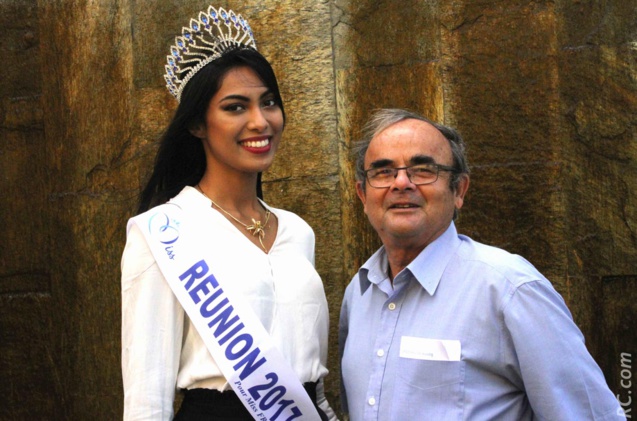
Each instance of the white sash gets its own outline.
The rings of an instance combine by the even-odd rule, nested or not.
[[[213,263],[218,256],[214,256],[208,251],[195,247],[197,231],[190,215],[186,216],[178,205],[172,202],[153,209],[130,220],[140,228],[159,267],[182,306],[199,333],[214,360],[226,379],[255,420],[287,421],[294,420],[321,420],[315,407],[293,370],[272,342],[270,337],[251,307],[235,292],[230,280],[220,280],[215,277]]]

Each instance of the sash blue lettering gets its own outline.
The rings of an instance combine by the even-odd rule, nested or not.
[[[244,323],[240,323],[230,331],[227,335],[222,338],[218,340],[218,343],[223,346],[226,342],[230,339],[240,330],[244,328]]]
[[[217,338],[224,333],[227,329],[235,324],[239,319],[238,315],[234,315],[229,321],[230,316],[234,309],[230,304],[226,309],[209,322],[208,326],[211,328],[216,324],[219,324],[213,333],[216,339]],[[219,341],[219,342],[222,346],[224,344]],[[223,300],[228,302],[227,298]],[[215,307],[216,311],[219,306]]]
[[[236,371],[243,366],[245,366],[241,372],[239,376],[242,381],[249,376],[267,360],[262,356],[258,361],[254,361],[259,357],[260,349],[257,347],[236,364],[232,367]]]
[[[259,408],[265,411],[269,409],[276,403],[280,401],[287,391],[285,387],[281,385],[277,385],[268,392],[261,400],[259,404]]]
[[[279,416],[283,411],[286,408],[290,405],[294,403],[292,400],[281,399],[278,403],[280,407],[275,414],[271,416],[271,420],[273,421],[277,420]],[[301,415],[300,412],[297,407],[294,407],[292,413],[298,416],[297,417]],[[296,410],[297,412],[293,411]]]
[[[235,308],[231,305],[213,274],[208,274],[210,268],[204,260],[200,260],[178,277],[185,282],[184,287],[195,304],[201,303],[199,309],[200,313],[204,318],[208,319],[214,316],[208,323],[208,328],[215,329],[211,332],[219,344],[225,347],[225,354],[229,361],[240,359],[232,368],[236,371],[241,370],[239,376],[242,381],[247,378],[256,370],[268,360],[260,354],[261,350],[257,347],[251,350],[254,340],[250,334],[246,333],[239,334],[245,327],[238,315],[233,313]],[[194,281],[198,279],[202,279],[193,287]],[[211,295],[211,289],[215,290]]]
[[[212,304],[214,300],[220,296],[223,292],[223,289],[219,288],[209,297],[206,300],[200,307],[200,314],[205,318],[211,317],[213,315],[220,309],[221,303],[211,310],[207,307]],[[227,302],[227,298],[223,300]]]
[[[209,294],[210,290],[207,285],[208,284],[215,288],[219,285],[216,279],[213,275],[211,275],[201,281],[189,291],[189,293],[194,303],[197,304],[201,301],[201,299]],[[199,296],[198,292],[202,292],[203,297]]]
[[[201,278],[207,274],[209,270],[207,263],[203,260],[201,260],[193,265],[193,266],[181,275],[180,274],[179,278],[182,282],[186,278],[190,278],[185,285],[185,289],[189,290],[191,286],[195,279]]]
[[[224,306],[226,306],[229,302],[228,298],[223,298],[213,309],[209,311],[207,316],[204,317],[210,317],[215,314],[219,312]],[[207,326],[212,327],[219,319],[220,315],[211,321]],[[222,288],[218,289],[223,293],[223,289]],[[232,311],[232,306],[229,306],[230,311]],[[222,315],[226,314],[227,310],[222,313]],[[215,334],[215,336],[219,336],[219,334]],[[226,318],[227,320],[227,315]]]
[[[235,360],[239,358],[251,347],[253,343],[253,339],[251,335],[244,333],[235,337],[230,344],[226,347],[225,354],[228,360]],[[244,343],[243,347],[237,352],[233,351],[240,342]]]

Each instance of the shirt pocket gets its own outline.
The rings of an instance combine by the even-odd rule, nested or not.
[[[392,420],[414,420],[418,419],[442,421],[462,419],[463,409],[465,366],[465,361],[437,361],[403,358],[399,358],[398,370],[394,393],[392,416]]]

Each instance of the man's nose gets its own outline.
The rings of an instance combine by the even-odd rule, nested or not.
[[[402,168],[398,169],[392,187],[398,189],[404,189],[409,188],[414,186],[409,177],[406,169]]]

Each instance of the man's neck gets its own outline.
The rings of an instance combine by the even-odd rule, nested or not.
[[[388,272],[389,277],[393,284],[394,277],[399,273],[417,257],[424,248],[424,247],[411,249],[389,247],[385,246],[385,252],[386,250],[389,265]]]
[[[397,238],[386,236],[387,237],[380,236],[387,255],[389,267],[388,274],[393,284],[393,278],[397,275],[408,265],[428,246],[432,243],[446,231],[448,227],[425,239],[407,238],[403,237]]]

